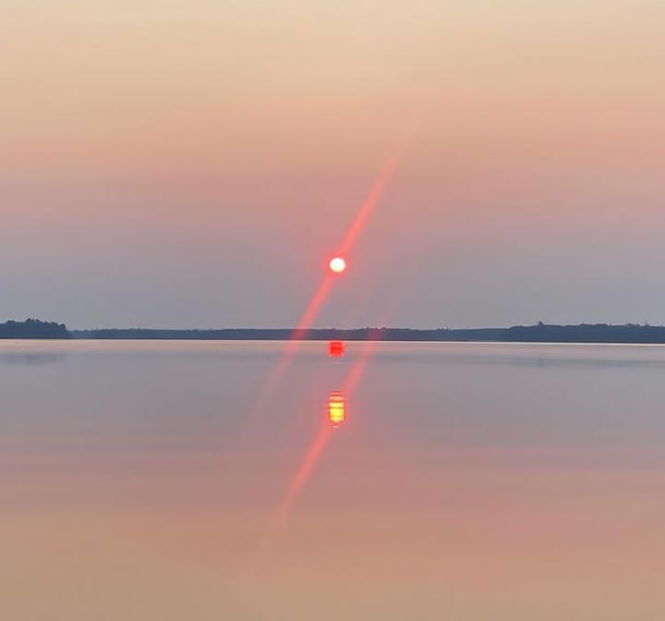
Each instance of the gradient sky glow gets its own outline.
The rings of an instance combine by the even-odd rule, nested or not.
[[[4,26],[0,46],[0,320],[34,316],[66,322],[70,327],[293,327],[369,189],[406,130],[417,128],[385,194],[354,248],[351,264],[316,323],[322,326],[373,326],[389,307],[395,309],[388,324],[413,327],[510,325],[515,323],[600,321],[665,323],[665,182],[662,171],[665,160],[665,4],[660,0],[414,0],[295,1],[283,0],[3,0],[0,17]]]

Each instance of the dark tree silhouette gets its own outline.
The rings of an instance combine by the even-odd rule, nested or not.
[[[505,342],[567,342],[590,343],[665,343],[665,327],[633,324],[617,325],[599,324],[551,325],[540,322],[536,325],[501,328],[454,329],[443,328],[428,330],[401,328],[365,328],[348,330],[332,329],[311,329],[303,334],[298,332],[298,339],[341,341],[347,340],[424,341],[482,341]],[[201,340],[289,340],[295,332],[290,329],[246,329],[188,330],[116,329],[99,329],[101,330],[75,331],[71,334],[76,338],[109,339],[178,339]]]
[[[0,324],[0,338],[7,339],[68,339],[73,337],[67,329],[65,325],[53,322],[46,322],[30,318],[25,321],[21,322],[11,320],[4,323]]]

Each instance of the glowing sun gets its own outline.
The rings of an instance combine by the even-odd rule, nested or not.
[[[345,271],[347,266],[346,267],[346,262],[343,258],[339,257],[335,257],[330,261],[329,266],[332,272],[337,273],[341,273]]]

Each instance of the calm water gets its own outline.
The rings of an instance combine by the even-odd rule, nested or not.
[[[304,343],[284,368],[281,343],[167,342],[4,342],[0,342],[0,505],[0,606],[8,621],[275,621],[358,620],[541,621],[546,620],[653,621],[665,618],[665,347],[477,344],[348,344],[344,358],[330,359],[326,343]]]

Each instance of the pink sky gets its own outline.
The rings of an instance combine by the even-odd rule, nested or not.
[[[0,10],[3,23],[0,122],[0,286],[3,296],[0,318],[39,316],[65,321],[72,326],[292,326],[321,278],[322,260],[337,246],[387,157],[407,127],[419,127],[404,159],[355,248],[352,268],[324,308],[319,325],[373,325],[388,302],[395,305],[393,324],[419,326],[497,325],[538,321],[665,321],[662,270],[664,110],[665,6],[661,1],[440,1],[266,2],[6,0]]]

